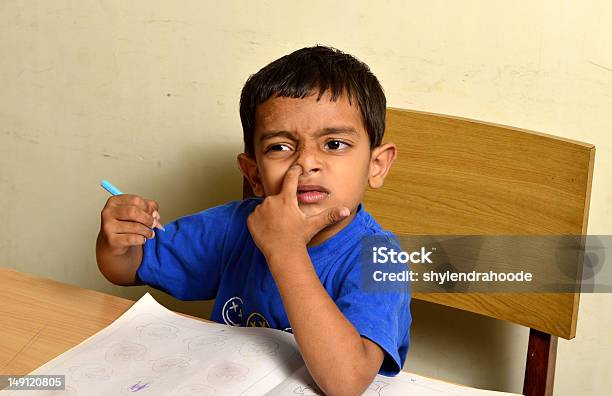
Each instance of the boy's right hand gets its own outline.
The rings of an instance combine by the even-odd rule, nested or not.
[[[160,219],[158,203],[152,200],[148,200],[136,195],[124,194],[109,197],[101,213],[101,223],[100,234],[98,239],[100,243],[98,247],[106,253],[115,256],[122,256],[133,246],[144,245],[147,239],[151,239],[156,235],[152,229],[156,226],[162,227],[159,223]]]

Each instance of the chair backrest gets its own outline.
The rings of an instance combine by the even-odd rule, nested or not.
[[[383,188],[366,191],[364,206],[384,228],[400,235],[580,235],[586,234],[595,149],[593,145],[540,133],[449,116],[391,108],[387,110],[387,124],[384,141],[393,141],[398,147],[398,156],[388,175]],[[579,293],[552,293],[414,293],[415,298],[461,309],[516,323],[567,339],[575,337]]]

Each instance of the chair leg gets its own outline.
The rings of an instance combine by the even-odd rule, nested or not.
[[[523,392],[524,396],[553,396],[554,377],[557,347],[557,337],[534,329],[530,329],[528,349],[525,373]]]

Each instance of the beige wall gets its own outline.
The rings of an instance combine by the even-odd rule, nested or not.
[[[268,62],[295,49],[317,43],[336,46],[366,61],[384,85],[390,106],[450,114],[556,134],[595,144],[597,149],[589,232],[611,234],[612,155],[612,3],[605,1],[387,1],[383,2],[273,1],[259,2],[161,1],[0,1],[0,265],[135,299],[146,289],[110,286],[95,265],[94,245],[99,223],[99,213],[108,196],[97,184],[106,177],[126,191],[158,200],[164,222],[241,196],[241,178],[233,160],[242,147],[238,107],[239,91],[246,78]],[[408,370],[471,385],[516,392],[521,392],[527,334],[524,328],[428,304],[415,303],[411,350],[406,365]],[[600,395],[608,392],[612,376],[612,366],[608,362],[612,347],[612,295],[583,295],[576,339],[559,343],[556,395]],[[191,312],[208,310],[204,303],[175,304],[164,298],[163,303]]]

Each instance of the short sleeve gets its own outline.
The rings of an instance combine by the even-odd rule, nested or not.
[[[226,204],[214,207],[195,214],[183,217],[165,225],[165,231],[155,229],[155,237],[146,241],[143,250],[143,258],[136,274],[143,283],[163,291],[181,300],[197,300],[214,298],[219,285],[223,268],[222,256],[226,235],[241,201],[233,201]]]
[[[403,367],[409,347],[409,332],[411,323],[410,304],[410,288],[408,284],[403,288],[388,290],[384,290],[380,288],[370,289],[364,287],[364,267],[358,252],[352,252],[350,261],[347,266],[348,270],[341,284],[335,303],[345,316],[355,327],[361,336],[369,339],[377,344],[385,352],[385,357],[379,373],[388,376],[393,376],[399,373]],[[395,243],[385,238],[387,243]]]

